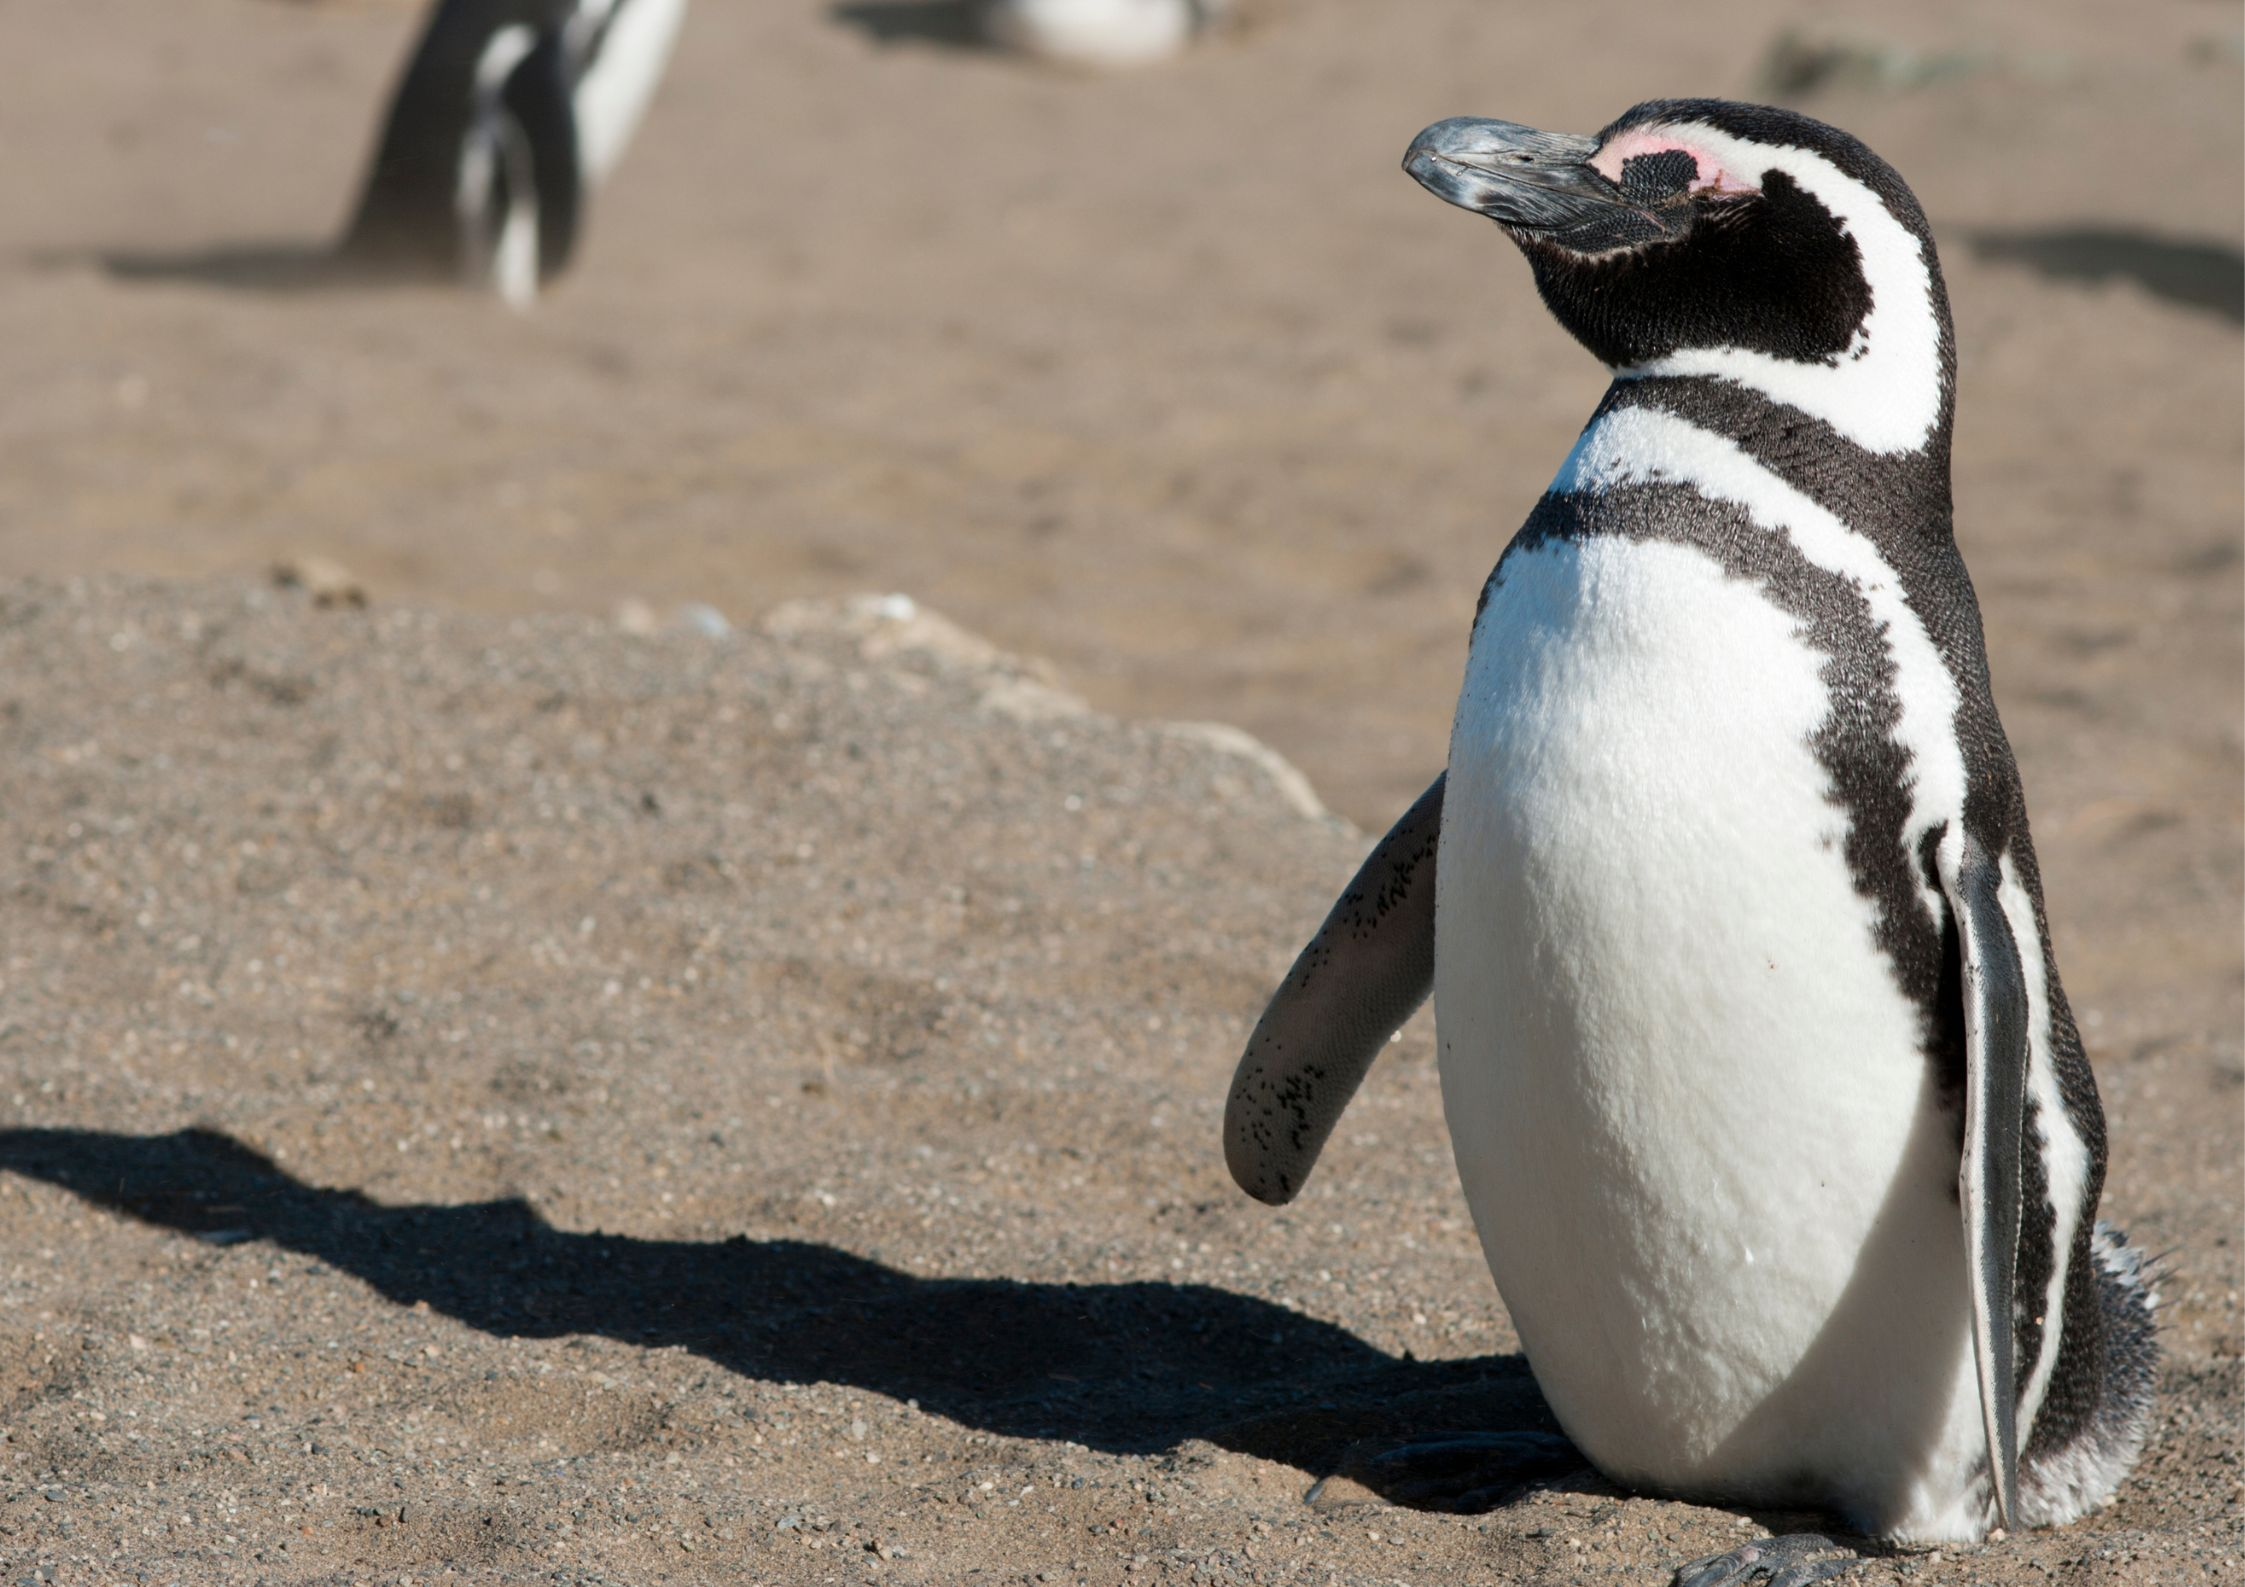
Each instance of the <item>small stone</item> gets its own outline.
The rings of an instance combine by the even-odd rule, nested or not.
[[[316,607],[363,609],[369,603],[365,589],[347,567],[331,559],[316,555],[299,555],[276,562],[271,571],[273,582],[283,588],[299,588],[309,593]]]
[[[672,618],[674,628],[712,640],[726,639],[732,632],[732,625],[720,610],[705,603],[687,603],[676,608]]]

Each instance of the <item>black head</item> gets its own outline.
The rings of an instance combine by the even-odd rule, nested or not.
[[[1909,352],[1893,377],[1947,390],[1948,320],[1932,242],[1922,211],[1900,176],[1851,135],[1794,112],[1706,99],[1640,104],[1592,138],[1546,133],[1504,122],[1461,118],[1435,123],[1412,142],[1404,168],[1437,196],[1495,219],[1525,252],[1546,305],[1569,331],[1607,365],[1634,373],[1726,373],[1711,365],[1725,358],[1829,368],[1876,353]]]

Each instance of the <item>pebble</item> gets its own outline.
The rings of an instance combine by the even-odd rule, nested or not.
[[[720,640],[729,637],[733,630],[730,622],[720,610],[706,603],[688,603],[678,607],[673,615],[673,626],[711,640]]]
[[[322,608],[365,608],[368,604],[368,595],[362,584],[346,566],[332,559],[312,553],[287,557],[272,565],[272,581],[280,587],[301,589],[310,595],[315,605]]]

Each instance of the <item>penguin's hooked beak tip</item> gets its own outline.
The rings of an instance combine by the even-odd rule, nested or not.
[[[1596,139],[1541,130],[1499,120],[1458,116],[1434,123],[1414,138],[1403,159],[1403,169],[1432,193],[1450,203],[1486,215],[1517,235],[1566,233],[1624,212],[1652,222],[1655,232],[1667,230],[1624,196],[1620,189],[1591,163],[1600,146]]]

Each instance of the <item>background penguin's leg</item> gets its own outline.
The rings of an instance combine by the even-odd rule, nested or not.
[[[547,32],[508,77],[501,97],[505,112],[520,128],[528,144],[537,208],[537,280],[541,285],[559,274],[569,263],[582,225],[583,176],[570,70],[562,33],[558,29]]]
[[[2029,1055],[2029,1010],[2020,950],[1999,900],[2000,870],[1968,831],[1955,876],[1943,879],[1959,929],[1966,1036],[1966,1127],[1960,1179],[1980,1395],[1999,1522],[2008,1528],[2017,1525],[2017,1438],[2014,1311],[2021,1211],[2024,1102]]]
[[[1271,1204],[1284,1204],[1299,1191],[1340,1114],[1382,1046],[1429,996],[1434,972],[1435,872],[1446,774],[1436,779],[1370,854],[1267,1006],[1236,1069],[1225,1118],[1225,1157],[1235,1180],[1248,1194]]]

